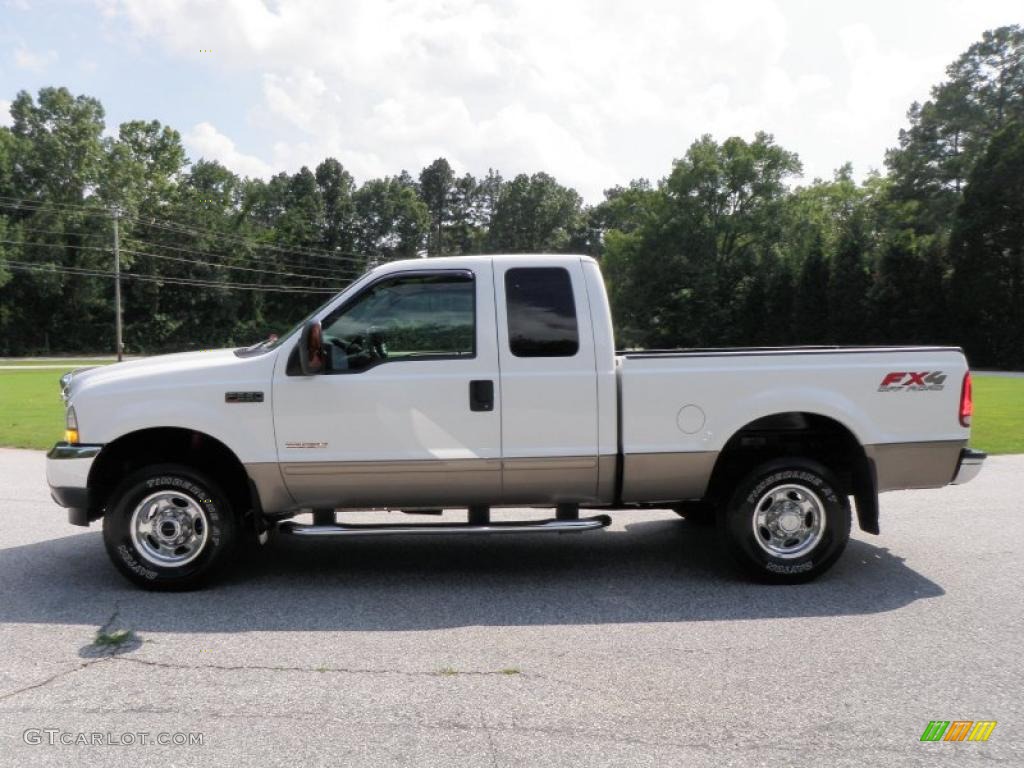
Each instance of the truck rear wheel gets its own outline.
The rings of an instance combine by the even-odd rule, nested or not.
[[[204,475],[186,466],[173,464],[160,464],[143,468],[126,478],[112,493],[103,522],[104,541],[109,556],[119,571],[137,586],[152,590],[185,590],[197,588],[209,581],[229,560],[239,535],[238,523],[226,495]]]
[[[758,580],[774,583],[799,583],[811,580],[828,570],[844,551],[850,535],[850,510],[847,498],[839,490],[839,485],[832,473],[819,463],[799,457],[774,460],[758,466],[739,483],[719,521],[719,528],[725,548],[744,571]]]

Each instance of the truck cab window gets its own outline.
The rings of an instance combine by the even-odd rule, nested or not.
[[[341,307],[323,321],[324,345],[328,351],[328,373],[357,372],[384,362],[401,360],[474,357],[475,351],[475,303],[473,273],[459,272],[399,275],[371,286],[350,303]]]
[[[563,267],[511,268],[505,274],[509,345],[511,353],[518,357],[573,357],[579,350],[579,341],[576,311],[569,272]]]

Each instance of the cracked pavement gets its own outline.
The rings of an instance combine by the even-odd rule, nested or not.
[[[883,495],[880,538],[857,532],[841,562],[821,580],[801,587],[769,587],[743,582],[721,561],[712,534],[665,511],[622,512],[606,531],[569,535],[378,539],[336,542],[273,538],[211,590],[180,594],[145,594],[126,583],[107,561],[97,523],[87,530],[66,525],[66,514],[49,500],[40,452],[0,449],[0,766],[133,765],[697,766],[1024,765],[1022,742],[1024,531],[1020,494],[1024,456],[991,458],[979,478],[966,486]],[[203,733],[203,745],[26,744],[22,733],[31,728],[77,733]],[[919,736],[932,719],[998,720],[988,743],[920,743]],[[99,631],[134,633],[122,645],[94,646]]]

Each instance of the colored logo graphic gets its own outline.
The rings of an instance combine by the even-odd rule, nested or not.
[[[881,392],[908,391],[941,391],[948,376],[941,371],[933,372],[890,372],[883,379],[877,391]]]
[[[998,722],[996,721],[930,721],[921,736],[919,741],[987,741]]]

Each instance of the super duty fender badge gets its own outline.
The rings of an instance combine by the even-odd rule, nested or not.
[[[327,442],[310,442],[290,441],[286,441],[285,447],[289,449],[320,449],[329,447]]]
[[[261,391],[250,391],[246,392],[225,392],[225,403],[260,403],[264,402],[264,393]]]
[[[890,372],[884,376],[878,388],[878,392],[913,391],[941,391],[947,376],[941,371],[933,372]]]

